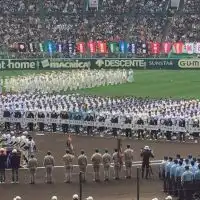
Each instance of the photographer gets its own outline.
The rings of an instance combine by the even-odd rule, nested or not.
[[[146,173],[145,177],[147,180],[149,176],[150,164],[150,158],[154,158],[154,155],[152,151],[149,147],[150,146],[146,146],[142,149],[141,150],[141,154],[140,154],[143,159],[142,162],[142,178],[144,178],[144,173],[146,167]]]

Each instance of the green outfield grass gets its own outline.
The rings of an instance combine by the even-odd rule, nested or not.
[[[166,97],[177,98],[189,98],[191,99],[196,98],[200,98],[200,70],[142,70],[134,71],[135,82],[130,84],[125,84],[114,86],[108,86],[89,89],[78,90],[79,94],[80,93],[96,95],[111,96],[132,96],[143,97],[162,98]],[[26,75],[32,73],[37,73],[34,71],[25,71],[21,72],[17,71],[4,71],[0,72],[0,76],[5,76]],[[42,73],[44,71],[36,71],[38,73]]]

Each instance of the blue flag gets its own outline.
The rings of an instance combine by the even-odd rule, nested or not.
[[[128,52],[134,54],[135,54],[135,48],[136,50],[135,45],[134,43],[129,43],[128,46]]]
[[[126,53],[127,51],[127,42],[123,41],[120,41],[119,44],[119,48],[121,53]]]

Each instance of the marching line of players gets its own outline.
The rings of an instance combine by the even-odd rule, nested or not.
[[[192,157],[192,155],[189,155],[187,159],[184,159],[178,154],[174,160],[172,157],[164,157],[164,161],[161,165],[161,169],[160,174],[163,180],[163,191],[178,198],[180,200],[192,200],[192,196],[197,194],[200,193],[200,158],[197,159]]]

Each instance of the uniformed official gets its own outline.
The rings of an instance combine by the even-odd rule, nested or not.
[[[200,192],[200,164],[198,164],[198,168],[196,172],[194,174],[194,183],[195,187],[194,187],[196,192]]]
[[[185,166],[185,171],[182,175],[181,180],[183,188],[184,196],[184,200],[191,200],[192,198],[192,193],[193,187],[192,189],[193,185],[194,175],[192,173],[189,169],[189,166]]]
[[[178,164],[179,164],[177,168],[176,169],[175,175],[177,188],[177,194],[179,198],[179,199],[183,199],[182,186],[181,181],[181,177],[183,174],[185,170],[184,168],[182,159],[181,159]]]
[[[165,167],[165,174],[166,184],[167,192],[170,193],[172,189],[170,179],[170,170],[173,163],[172,160],[174,159],[171,157],[169,157],[169,159]]]
[[[127,145],[127,148],[124,152],[124,159],[126,171],[126,178],[129,179],[131,178],[131,173],[133,158],[133,151],[134,153],[133,149],[130,148],[130,145]]]
[[[66,153],[63,157],[64,164],[65,170],[65,183],[71,183],[71,177],[72,173],[71,175],[73,168],[73,164],[74,156],[71,154],[70,154],[69,150],[66,150]]]
[[[110,177],[110,171],[111,159],[112,159],[110,154],[109,154],[107,149],[106,148],[105,152],[102,157],[103,164],[104,170],[104,179],[105,181],[109,181]]]
[[[122,168],[122,164],[121,159],[119,154],[118,149],[115,149],[112,157],[114,164],[114,172],[115,180],[119,180],[120,178],[120,173]]]
[[[92,155],[91,160],[93,165],[94,173],[94,181],[99,182],[100,180],[100,166],[102,162],[102,155],[100,154],[98,149],[96,149],[94,154]]]
[[[44,158],[44,165],[46,172],[46,183],[50,183],[49,184],[53,183],[53,178],[52,176],[53,168],[55,164],[54,157],[52,156],[50,151],[48,151],[46,156]]]
[[[35,180],[36,172],[38,164],[37,159],[33,156],[35,155],[31,155],[29,161],[28,162],[28,166],[30,174],[30,184],[35,184]]]
[[[81,155],[79,155],[78,159],[78,163],[80,171],[81,173],[82,171],[82,181],[85,182],[86,180],[86,174],[87,166],[88,162],[87,157],[85,154],[84,150],[81,150]]]
[[[160,171],[159,172],[160,176],[159,174],[160,177],[163,181],[163,191],[166,192],[166,186],[165,171],[165,165],[167,164],[168,158],[169,157],[165,156],[160,166]]]
[[[177,193],[177,187],[175,175],[176,171],[176,169],[178,166],[178,160],[175,159],[173,164],[172,165],[170,169],[170,180],[172,187],[172,192],[171,193],[175,196]]]

